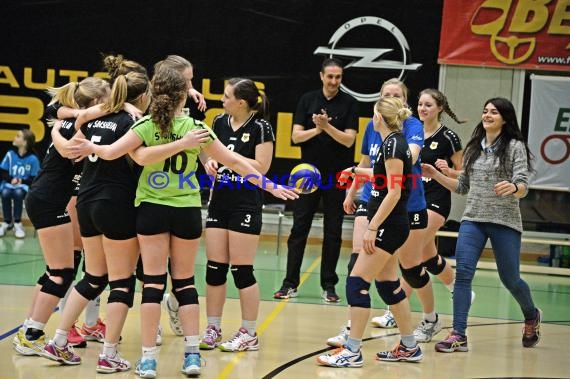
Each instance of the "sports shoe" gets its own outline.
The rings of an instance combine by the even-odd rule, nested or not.
[[[199,347],[202,350],[211,350],[219,346],[222,340],[222,333],[221,329],[217,329],[215,325],[208,325],[206,330],[204,336],[200,342]]]
[[[363,366],[363,359],[362,354],[360,350],[356,353],[354,353],[345,347],[341,347],[331,352],[320,356],[316,359],[318,364],[326,366],[335,367],[357,368]]]
[[[131,368],[131,364],[126,360],[121,358],[117,351],[114,357],[110,357],[103,354],[99,354],[98,362],[96,370],[99,373],[113,373],[118,372],[127,371]]]
[[[17,223],[14,223],[14,234],[16,238],[25,238],[26,232],[25,234],[25,229],[21,222]]]
[[[540,340],[540,328],[542,317],[542,311],[537,308],[536,311],[536,315],[535,319],[529,320],[524,322],[523,334],[522,341],[523,346],[529,348],[536,346]]]
[[[257,334],[254,336],[249,335],[246,329],[242,327],[231,339],[225,342],[220,344],[218,347],[221,351],[228,352],[251,351],[255,351],[259,349],[259,344]]]
[[[44,348],[46,344],[46,338],[45,334],[41,336],[36,340],[28,340],[24,332],[17,334],[18,339],[14,346],[15,350],[22,355],[28,356],[32,356],[36,355],[41,356],[43,353]]]
[[[274,293],[274,298],[277,299],[287,299],[297,297],[298,293],[296,288],[282,286],[278,291]]]
[[[97,319],[97,323],[91,327],[87,326],[84,322],[80,330],[80,334],[83,336],[86,341],[96,341],[102,343],[104,342],[106,326],[101,320],[102,319]]]
[[[346,343],[348,339],[350,330],[347,326],[343,326],[341,329],[340,333],[336,336],[327,339],[326,344],[330,346],[338,348],[344,346]]]
[[[181,372],[189,376],[196,376],[200,375],[201,367],[201,357],[199,353],[189,353],[185,355],[182,367]]]
[[[400,343],[393,350],[389,351],[385,351],[376,353],[376,359],[380,361],[402,361],[415,362],[419,361],[423,358],[423,354],[418,344],[413,348],[409,348],[403,345],[400,340]]]
[[[395,328],[397,327],[396,322],[393,315],[389,309],[385,311],[384,315],[375,317],[372,318],[371,323],[374,327],[385,328]]]
[[[340,301],[340,298],[336,293],[334,288],[329,288],[331,289],[324,290],[322,296],[323,299],[327,302],[333,302],[335,303]]]
[[[163,306],[167,313],[169,317],[169,323],[172,331],[175,335],[179,336],[183,336],[184,334],[181,322],[178,313],[179,309],[173,310],[169,303],[169,299],[172,294],[166,293],[163,298]]]
[[[135,374],[142,378],[155,378],[157,374],[156,370],[157,364],[156,359],[144,359],[140,358],[136,363],[135,370]]]
[[[467,337],[461,335],[453,329],[443,341],[439,342],[435,345],[435,350],[438,352],[451,353],[456,351],[463,352],[467,352],[468,348]]]
[[[84,338],[78,331],[75,324],[74,324],[68,332],[67,339],[68,344],[72,347],[79,348],[84,348],[88,345],[87,344]]]
[[[422,320],[418,327],[414,331],[413,333],[415,337],[417,342],[430,342],[434,336],[442,330],[442,325],[438,315],[436,313],[436,322],[430,322],[426,320]]]
[[[157,329],[156,342],[155,342],[157,346],[161,346],[163,341],[162,334],[163,334],[163,330],[161,325],[159,324]]]
[[[14,346],[18,344],[19,342],[19,340],[21,337],[22,339],[25,334],[25,330],[23,326],[21,326],[18,330],[16,334],[14,336],[12,340],[12,342]]]
[[[74,353],[73,347],[69,343],[62,347],[57,346],[53,340],[50,340],[45,346],[41,356],[67,365],[77,365],[81,363],[81,357]]]
[[[5,222],[2,222],[0,225],[0,237],[3,237],[8,229],[9,228],[9,224]]]

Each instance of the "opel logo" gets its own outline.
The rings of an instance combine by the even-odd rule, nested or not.
[[[347,57],[353,59],[343,68],[346,70],[352,68],[362,68],[376,70],[399,70],[398,78],[402,80],[407,71],[416,71],[423,65],[418,63],[410,63],[411,57],[411,53],[407,40],[401,31],[392,23],[382,18],[365,16],[352,19],[337,29],[330,39],[327,46],[320,46],[314,51],[313,55],[325,55],[329,57]],[[365,25],[369,25],[378,27],[390,33],[396,39],[401,51],[401,60],[379,59],[383,56],[395,50],[391,48],[344,47],[337,47],[342,37],[353,29]],[[360,93],[350,89],[345,84],[341,83],[341,89],[358,100],[364,102],[375,102],[380,96],[380,92],[372,93]]]

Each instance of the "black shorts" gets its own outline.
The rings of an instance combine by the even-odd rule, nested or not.
[[[26,211],[35,229],[40,229],[70,223],[71,220],[66,208],[68,204],[62,205],[57,205],[37,198],[32,194],[28,194],[25,199],[25,203]]]
[[[141,235],[155,235],[167,232],[179,238],[189,240],[200,238],[202,233],[202,224],[201,209],[198,207],[176,207],[146,202],[142,202],[138,207],[137,211],[136,228],[137,233]]]
[[[367,217],[368,215],[367,206],[368,202],[359,200],[355,202],[356,206],[355,217],[360,217],[362,216]]]
[[[428,222],[428,220],[427,209],[423,209],[423,210],[415,212],[408,212],[408,217],[410,224],[410,229],[413,230],[423,229],[427,228]]]
[[[427,208],[428,209],[440,215],[446,219],[447,219],[450,213],[451,206],[451,202],[449,201],[435,201],[431,202],[427,202]]]
[[[206,228],[217,228],[224,229],[246,234],[260,235],[262,224],[262,217],[261,210],[250,210],[252,211],[241,210],[229,211],[225,210],[209,209],[206,221]]]
[[[94,237],[102,234],[109,239],[116,240],[124,240],[136,238],[136,209],[134,205],[130,205],[123,203],[117,203],[107,200],[98,200],[86,203],[80,203],[76,205],[81,236],[84,237]]]
[[[402,246],[408,237],[410,230],[410,226],[407,224],[384,224],[379,227],[376,237],[375,242],[375,246],[392,254],[399,248]]]

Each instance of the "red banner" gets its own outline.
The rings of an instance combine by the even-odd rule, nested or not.
[[[485,66],[509,68],[523,68],[537,70],[570,71],[570,0],[445,0],[438,58],[438,63],[477,66]]]

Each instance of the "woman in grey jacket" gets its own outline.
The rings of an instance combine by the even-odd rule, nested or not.
[[[481,121],[476,127],[469,142],[465,148],[463,160],[463,171],[457,179],[447,177],[430,165],[422,164],[423,176],[433,178],[450,190],[460,194],[467,194],[467,201],[458,236],[456,252],[457,263],[453,302],[453,329],[446,339],[436,344],[435,349],[440,352],[468,351],[466,332],[468,313],[470,308],[471,284],[476,270],[476,266],[488,239],[491,241],[499,275],[502,282],[518,303],[525,318],[525,324],[522,340],[523,347],[534,347],[540,339],[540,327],[542,312],[535,306],[527,283],[521,279],[519,271],[522,227],[519,200],[527,194],[529,176],[532,171],[531,154],[520,130],[513,105],[509,100],[502,98],[492,98],[485,102]]]

